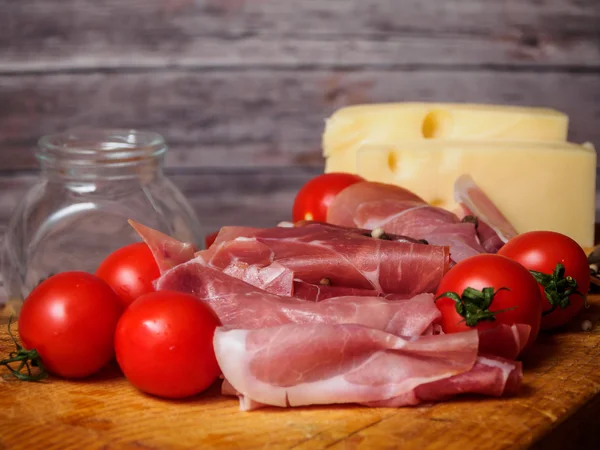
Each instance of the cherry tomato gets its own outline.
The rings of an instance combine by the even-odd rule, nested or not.
[[[220,374],[213,347],[213,337],[216,327],[220,325],[219,320],[209,305],[189,294],[165,291],[159,291],[142,296],[129,306],[119,321],[115,336],[115,347],[117,360],[123,372],[130,382],[140,390],[157,396],[169,398],[183,398],[200,393],[212,384]]]
[[[540,326],[542,306],[542,298],[534,278],[522,265],[508,258],[496,255],[482,254],[465,259],[451,268],[441,281],[436,294],[436,305],[442,314],[441,325],[445,333],[460,332],[475,328],[482,330],[494,327],[498,324],[526,324],[532,326],[527,347],[536,339]],[[483,293],[484,288],[491,288],[488,293],[494,292],[489,308],[473,309],[471,313],[461,315],[457,312],[456,301],[447,297],[437,298],[443,294],[451,291],[464,299],[471,295],[462,295],[468,287]],[[470,302],[465,300],[465,309],[471,309],[484,301],[478,293],[479,299]],[[480,316],[482,320],[473,320]]]
[[[206,248],[208,248],[213,244],[216,239],[216,238],[219,233],[218,231],[213,233],[212,233],[205,236],[205,244]]]
[[[575,316],[583,307],[590,284],[590,276],[589,267],[586,255],[582,248],[572,239],[560,233],[549,231],[532,231],[517,236],[504,245],[498,253],[518,262],[530,271],[539,272],[535,275],[538,280],[544,303],[541,326],[542,330],[562,326]],[[578,291],[583,295],[573,294],[569,295],[569,289]],[[564,267],[564,273],[559,266],[556,272],[558,263]],[[550,297],[546,294],[545,289],[550,289]],[[550,298],[557,304],[554,308]]]
[[[327,173],[318,176],[308,181],[299,191],[295,199],[293,207],[293,221],[309,220],[325,222],[327,218],[327,210],[336,195],[345,188],[353,184],[365,180],[357,175],[346,173]]]
[[[51,373],[68,378],[80,378],[96,373],[114,357],[114,335],[117,323],[123,310],[120,300],[111,288],[102,280],[94,275],[83,272],[65,272],[50,277],[35,288],[23,303],[19,318],[19,333],[24,347],[28,349],[36,349],[46,370]]]
[[[96,271],[96,275],[108,283],[118,295],[124,306],[127,306],[140,296],[146,293],[154,291],[153,281],[160,276],[160,271],[149,247],[145,243],[141,242],[128,245],[117,250],[110,254],[100,265]]]

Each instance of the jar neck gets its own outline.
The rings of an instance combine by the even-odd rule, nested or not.
[[[59,181],[79,181],[83,182],[94,181],[113,181],[138,179],[142,181],[150,181],[161,175],[163,171],[163,158],[147,161],[140,161],[119,165],[109,165],[77,166],[66,163],[62,163],[49,164],[46,162],[41,163],[41,167],[42,175],[46,178]]]
[[[162,173],[165,152],[167,148],[161,136],[155,133],[126,130],[75,130],[47,136],[40,139],[36,157],[45,176],[52,179],[71,181],[112,181],[127,179],[151,180]]]

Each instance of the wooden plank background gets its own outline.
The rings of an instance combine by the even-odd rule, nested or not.
[[[0,225],[6,222],[12,209],[35,178],[35,162],[31,151],[40,135],[80,125],[150,129],[165,135],[171,147],[166,161],[170,176],[189,198],[208,230],[227,223],[267,225],[288,217],[294,193],[304,181],[322,170],[320,140],[324,119],[337,108],[349,104],[380,101],[459,101],[548,106],[567,112],[571,118],[570,139],[576,142],[590,141],[600,147],[600,2],[596,0],[297,0],[1,0],[0,5]]]

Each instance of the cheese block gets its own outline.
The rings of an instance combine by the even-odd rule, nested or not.
[[[476,139],[546,141],[566,141],[568,125],[568,116],[552,109],[469,104],[419,103],[387,103],[350,106],[340,109],[327,119],[322,141],[324,155],[326,159],[325,171],[357,173],[356,154],[359,147],[366,144],[392,144],[407,140],[435,140]]]
[[[533,230],[552,230],[568,235],[585,247],[593,247],[594,241],[596,174],[596,152],[591,144],[577,145],[564,142],[537,142],[490,140],[422,140],[398,142],[394,145],[365,145],[359,148],[356,157],[358,173],[368,180],[400,185],[416,193],[431,204],[452,210],[457,206],[454,199],[454,183],[460,175],[468,173],[520,233]]]

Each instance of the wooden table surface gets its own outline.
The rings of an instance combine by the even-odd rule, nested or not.
[[[450,402],[397,409],[377,409],[354,406],[330,406],[287,409],[270,408],[251,412],[239,412],[237,400],[220,396],[218,386],[195,398],[184,401],[167,401],[144,395],[127,383],[116,366],[109,367],[96,377],[83,381],[66,381],[54,378],[38,383],[26,383],[5,379],[0,381],[0,449],[178,449],[182,448],[285,449],[361,448],[370,449],[469,449],[536,448],[549,449],[578,448],[600,448],[600,295],[590,298],[590,307],[566,330],[550,334],[542,334],[524,361],[525,371],[524,383],[518,397],[500,399],[465,397]],[[3,324],[0,333],[0,354],[4,355],[13,347]],[[595,327],[589,332],[581,331],[580,324],[583,319],[590,319]]]

